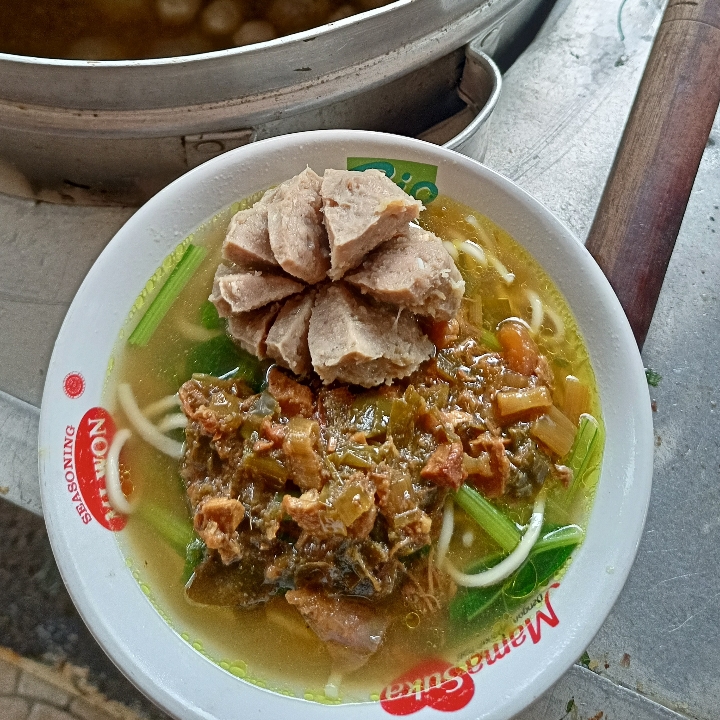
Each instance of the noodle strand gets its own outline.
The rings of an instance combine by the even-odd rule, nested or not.
[[[188,423],[187,417],[182,413],[176,413],[167,415],[157,423],[157,430],[163,434],[176,429],[183,429],[187,427]]]
[[[166,396],[148,405],[142,410],[142,414],[149,419],[166,412],[180,405],[180,400],[178,394]]]
[[[118,386],[117,393],[120,404],[128,419],[143,440],[165,454],[175,459],[181,459],[183,444],[167,437],[160,432],[157,427],[150,422],[141,411],[138,406],[131,388],[129,384],[123,383]]]
[[[135,504],[128,501],[122,489],[120,476],[119,457],[121,451],[126,441],[133,435],[129,429],[121,429],[115,433],[109,449],[106,460],[106,474],[105,478],[108,501],[113,510],[119,513],[127,515],[132,513],[135,509]]]
[[[466,587],[488,587],[494,585],[507,578],[525,562],[532,548],[539,538],[543,522],[545,506],[545,498],[542,492],[536,500],[528,528],[517,547],[503,560],[492,568],[475,574],[468,574],[460,571],[445,557],[442,567],[458,585]],[[454,517],[451,509],[449,515],[450,520],[447,524],[444,519],[448,516],[448,507],[446,504],[441,539],[446,531],[446,524],[450,526],[450,533],[452,533]],[[438,554],[440,551],[440,541],[438,541]]]

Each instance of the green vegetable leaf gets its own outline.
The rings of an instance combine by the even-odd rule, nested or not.
[[[653,387],[657,387],[662,380],[662,376],[658,372],[648,366],[645,370],[646,379],[649,386]]]
[[[195,569],[205,558],[207,548],[204,542],[200,538],[196,537],[186,545],[185,562],[182,578],[182,582],[185,583],[191,578]]]
[[[560,569],[583,538],[584,533],[578,525],[567,526],[545,526],[543,534],[531,551],[527,560],[516,572],[503,582],[487,588],[460,588],[450,604],[449,613],[451,622],[457,629],[477,618],[499,601],[507,609],[512,609],[547,583]],[[506,556],[502,552],[490,556],[470,566],[466,571],[471,574],[481,572],[496,565]]]
[[[590,664],[591,660],[587,650],[586,650],[582,655],[579,660],[578,663],[587,669],[590,669]]]
[[[562,547],[553,548],[544,552],[539,552],[529,558],[507,582],[503,591],[508,598],[522,600],[528,597],[541,587],[560,569],[572,552],[576,545],[569,545]]]
[[[201,306],[200,313],[200,324],[205,328],[210,330],[225,329],[225,321],[220,317],[214,304],[210,301],[206,299]]]
[[[502,592],[502,584],[485,588],[460,588],[450,604],[449,613],[450,620],[453,625],[460,626],[476,618],[493,604],[500,596]]]
[[[153,505],[141,504],[138,511],[139,517],[156,531],[159,536],[181,557],[185,557],[188,544],[192,541],[194,534],[192,523],[188,516],[181,516],[162,507]]]
[[[264,380],[264,375],[261,363],[258,359],[236,346],[229,337],[223,334],[193,347],[188,353],[186,361],[186,375],[205,374],[217,377],[231,373],[236,377],[244,379],[253,390],[258,391]]]
[[[594,417],[588,414],[581,414],[579,426],[573,445],[565,461],[565,465],[573,470],[573,486],[577,486],[588,467],[597,443],[601,441],[602,436],[599,423]]]
[[[202,374],[217,376],[223,375],[238,367],[240,363],[240,355],[238,349],[227,335],[220,335],[193,347],[188,353],[186,363],[187,375]]]
[[[456,625],[464,624],[474,619],[491,606],[499,597],[502,591],[502,583],[493,586],[484,588],[471,588],[463,587],[459,588],[449,607],[449,615],[451,622]],[[477,573],[491,568],[499,563],[504,557],[504,553],[496,553],[473,565],[469,568],[468,572]]]

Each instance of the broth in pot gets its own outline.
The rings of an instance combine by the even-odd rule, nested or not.
[[[391,0],[275,0],[267,3],[256,0],[43,0],[27,3],[2,0],[0,4],[3,20],[0,26],[0,52],[33,57],[94,60],[118,60],[168,57],[197,54],[267,41],[289,34],[306,30],[388,4]]]

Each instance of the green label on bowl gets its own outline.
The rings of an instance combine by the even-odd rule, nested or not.
[[[436,182],[438,166],[402,160],[381,158],[369,158],[349,157],[347,161],[347,170],[363,171],[369,169],[376,169],[382,171],[402,189],[413,197],[426,205],[430,203],[438,196],[439,192]]]

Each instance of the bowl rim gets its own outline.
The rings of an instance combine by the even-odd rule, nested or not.
[[[460,200],[477,187],[484,191],[483,202],[505,202],[503,227],[523,245],[528,245],[517,233],[540,238],[544,244],[545,261],[533,253],[568,301],[587,344],[598,383],[607,433],[605,456],[585,540],[552,598],[564,625],[553,645],[529,644],[487,672],[474,675],[476,697],[456,717],[510,718],[550,688],[582,653],[607,617],[625,582],[638,548],[649,502],[652,473],[653,439],[650,399],[640,355],[625,315],[610,285],[586,249],[552,213],[513,182],[472,159],[419,140],[369,131],[329,130],[275,137],[231,151],[195,168],[158,193],[126,222],[99,256],[78,291],[61,328],[48,369],[41,411],[39,437],[39,470],[43,507],[53,552],[70,595],[92,634],[125,675],[145,694],[177,718],[244,718],[257,707],[297,713],[302,717],[385,717],[379,703],[328,706],[282,696],[236,679],[190,647],[156,612],[126,568],[115,538],[94,523],[80,531],[69,523],[78,509],[67,501],[68,489],[62,482],[62,439],[71,418],[78,418],[78,403],[63,393],[63,382],[70,370],[80,367],[89,398],[98,398],[105,381],[108,357],[90,358],[82,345],[103,336],[105,347],[110,328],[121,328],[132,302],[115,308],[107,297],[121,281],[104,274],[121,262],[123,282],[132,288],[125,293],[134,299],[159,263],[185,236],[228,204],[207,205],[220,187],[226,196],[244,168],[256,168],[256,191],[284,179],[270,169],[270,159],[340,155],[370,157],[406,158],[438,165],[438,173],[472,181],[446,193]],[[193,673],[199,670],[218,692],[236,692],[242,699],[242,708],[218,707],[210,694],[193,682]],[[163,660],[155,645],[162,644],[162,653],[183,658],[175,674],[153,665]],[[547,268],[548,258],[561,258],[578,272],[572,279],[559,274],[559,267]],[[510,691],[496,680],[520,669],[525,673]],[[144,252],[142,260],[124,261],[131,248]],[[98,570],[95,557],[107,551],[107,566]],[[181,226],[185,216],[201,218],[194,226]],[[144,637],[129,627],[139,621],[143,623]],[[112,593],[122,593],[123,604]],[[178,212],[178,200],[186,201]]]

